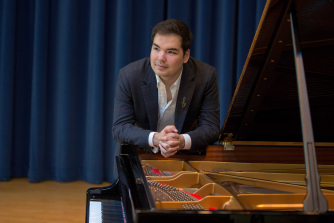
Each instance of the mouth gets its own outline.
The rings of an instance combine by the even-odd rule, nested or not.
[[[168,66],[160,64],[161,63],[155,63],[155,66],[159,69],[164,69],[168,68]]]
[[[160,65],[156,65],[158,69],[166,69],[167,67]]]

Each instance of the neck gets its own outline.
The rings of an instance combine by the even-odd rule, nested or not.
[[[172,79],[160,77],[161,81],[163,82],[167,89],[170,89],[171,85],[173,85],[180,75],[180,74],[177,76],[172,78]]]
[[[159,76],[161,80],[168,89],[172,86],[170,85],[173,85],[179,77],[180,76],[183,69],[181,67],[181,70],[179,70],[178,75],[169,77],[163,77]]]

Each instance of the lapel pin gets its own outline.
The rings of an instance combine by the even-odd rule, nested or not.
[[[182,108],[185,108],[186,104],[185,100],[186,102],[186,97],[184,97],[182,103],[181,102]]]

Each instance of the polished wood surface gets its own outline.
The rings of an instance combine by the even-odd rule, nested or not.
[[[300,142],[275,142],[253,141],[255,142],[247,141],[234,141],[233,144],[235,146],[234,150],[224,150],[224,146],[220,145],[214,145],[206,147],[206,155],[189,155],[183,154],[181,155],[177,154],[169,158],[164,158],[160,153],[154,154],[147,153],[143,150],[136,150],[141,160],[167,160],[202,161],[234,162],[253,163],[271,163],[294,164],[305,164],[303,144]],[[317,163],[320,165],[334,165],[334,143],[316,143]]]
[[[260,163],[275,163],[298,164],[304,164],[304,150],[302,146],[288,145],[264,145],[260,146],[257,144],[247,144],[245,143],[241,145],[235,145],[235,150],[224,150],[224,146],[208,146],[206,152],[206,156],[205,160],[208,161],[233,162]],[[334,148],[331,146],[317,146],[316,144],[317,163],[323,165],[334,165]]]
[[[56,223],[62,222],[77,223],[81,223],[85,222],[86,202],[86,189],[93,187],[101,187],[110,185],[110,183],[96,184],[92,184],[82,181],[78,181],[66,183],[62,183],[53,181],[48,181],[37,183],[29,183],[27,178],[15,178],[9,181],[0,181],[0,222],[4,222],[8,223],[13,222]]]

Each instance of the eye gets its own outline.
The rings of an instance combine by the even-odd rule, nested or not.
[[[156,47],[152,48],[156,51],[159,51],[159,48]]]
[[[172,54],[176,54],[176,52],[174,51],[170,51],[167,53]]]

